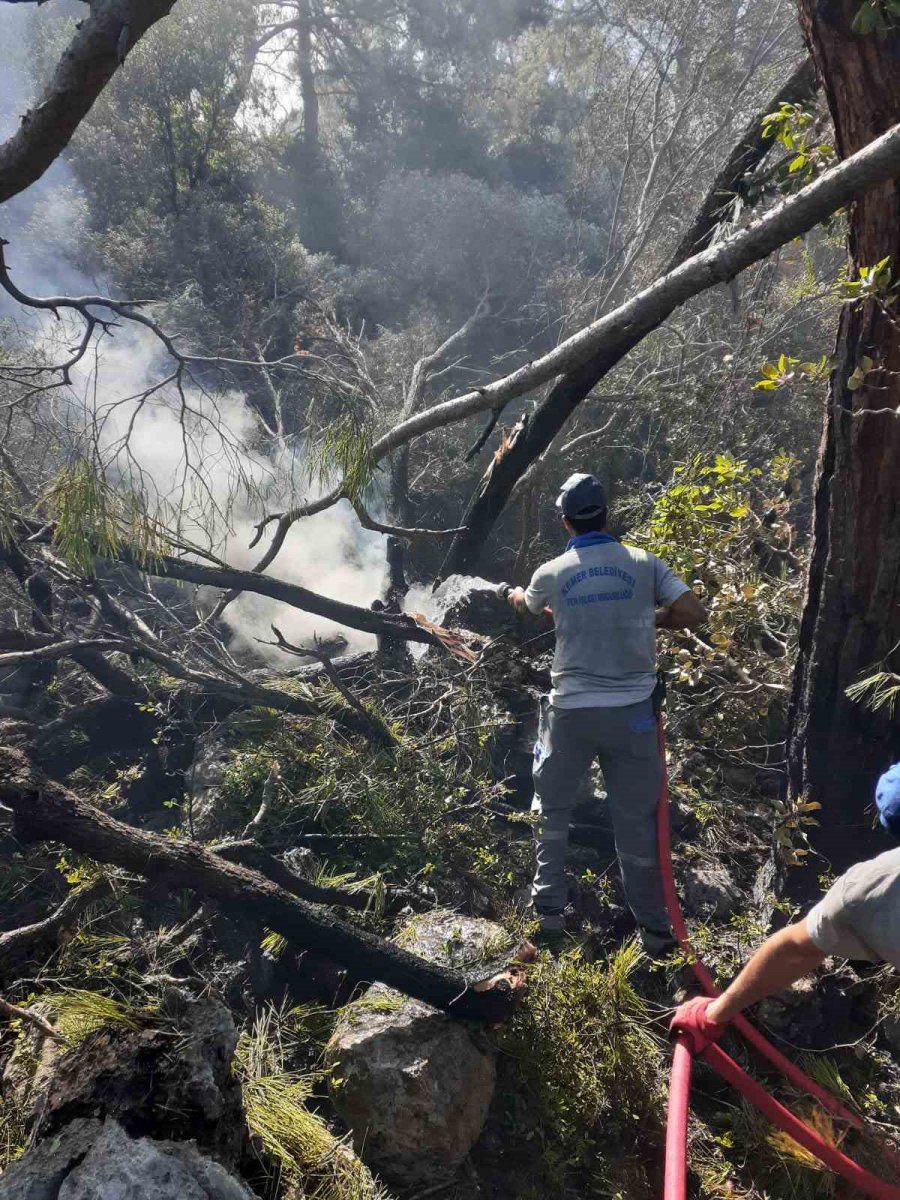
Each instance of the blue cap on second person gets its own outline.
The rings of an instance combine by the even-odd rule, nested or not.
[[[893,834],[900,839],[900,763],[894,763],[879,779],[876,785],[875,799],[879,814],[881,824]]]
[[[607,508],[607,499],[605,491],[601,483],[594,475],[581,473],[572,474],[564,483],[556,501],[556,507],[561,510],[565,517],[585,519],[596,515]]]

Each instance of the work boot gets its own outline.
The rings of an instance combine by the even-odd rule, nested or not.
[[[563,909],[540,906],[533,906],[530,914],[538,923],[538,929],[533,940],[538,947],[546,950],[554,957],[564,948],[567,940],[566,925],[566,916]]]
[[[647,926],[639,925],[639,933],[644,951],[651,960],[662,960],[679,948],[677,941],[669,928],[659,930],[653,929]]]

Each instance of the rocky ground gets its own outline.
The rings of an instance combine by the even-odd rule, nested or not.
[[[0,931],[1,994],[16,1007],[3,1029],[0,1200],[219,1200],[372,1197],[522,1200],[617,1195],[634,1200],[659,1194],[666,1062],[665,1017],[687,974],[679,959],[651,968],[632,942],[598,778],[585,781],[573,831],[569,948],[555,961],[543,952],[527,967],[528,988],[511,1021],[485,1026],[457,1020],[268,931],[252,913],[206,902],[158,877],[151,882],[47,845],[26,846],[5,826],[2,931],[38,925],[65,900],[72,912],[23,939]],[[515,617],[484,581],[451,579],[429,600],[428,619],[461,632],[463,660],[433,649],[413,661],[395,646],[335,661],[342,685],[393,731],[391,749],[339,733],[325,722],[206,704],[138,716],[113,705],[87,730],[33,746],[15,722],[6,723],[5,739],[30,748],[46,768],[121,821],[214,846],[251,842],[311,885],[333,889],[347,918],[475,981],[502,969],[530,931],[522,911],[530,869],[530,775],[537,697],[548,685],[550,626]],[[724,752],[713,703],[674,646],[670,653],[670,771],[679,888],[699,952],[726,978],[782,914],[772,833],[790,843],[791,824],[780,808],[777,756],[741,751],[779,717],[749,708]],[[900,1085],[891,1057],[900,1040],[900,1010],[886,972],[829,966],[821,977],[766,1005],[761,1015],[782,1044],[888,1131],[900,1110]],[[832,1182],[761,1126],[700,1070],[692,1142],[692,1189],[702,1196],[828,1195]],[[280,677],[284,688],[328,689],[321,667],[309,666]]]

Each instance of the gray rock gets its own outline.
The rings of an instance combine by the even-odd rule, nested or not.
[[[721,920],[730,916],[743,901],[741,890],[731,878],[724,868],[712,866],[700,868],[691,868],[687,871],[683,885],[683,892],[686,909],[693,915],[708,919]]]
[[[116,1121],[78,1118],[57,1134],[42,1141],[0,1175],[0,1200],[254,1200],[253,1194],[220,1165],[202,1154],[190,1143],[157,1142],[148,1138],[131,1138]]]
[[[231,1068],[237,1035],[230,1015],[221,1003],[208,999],[197,1001],[182,1000],[182,1010],[174,1012],[176,1029],[105,1027],[93,1032],[71,1050],[59,1057],[31,1098],[33,1136],[48,1137],[78,1117],[100,1115],[118,1120],[126,1130],[139,1133],[151,1127],[158,1135],[180,1138],[185,1131],[224,1161],[235,1161],[240,1153],[245,1129],[240,1085]]]
[[[328,1046],[327,1058],[332,1071],[332,1096],[336,1109],[352,1131],[354,1144],[364,1161],[389,1183],[401,1187],[433,1186],[454,1177],[481,1133],[495,1087],[495,1052],[479,1030],[450,1019],[426,1005],[404,997],[378,984],[347,1008]],[[512,943],[501,928],[490,921],[437,911],[419,918],[404,929],[398,939],[403,946],[427,958],[465,969],[496,957]]]
[[[514,641],[524,638],[531,641],[542,627],[553,628],[549,618],[522,617],[517,615],[497,590],[498,583],[474,576],[450,575],[427,597],[423,606],[429,620],[449,628],[460,628],[492,638],[504,636]]]

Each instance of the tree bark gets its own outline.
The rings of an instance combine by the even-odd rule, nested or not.
[[[258,572],[225,567],[211,566],[163,555],[158,556],[147,562],[138,562],[124,550],[118,561],[134,566],[149,575],[191,582],[199,585],[232,590],[238,593],[247,591],[281,601],[293,607],[322,616],[349,627],[376,634],[387,635],[432,645],[440,645],[439,640],[407,615],[377,612],[326,597],[302,587]]]
[[[871,831],[873,780],[900,755],[900,723],[885,711],[874,713],[846,699],[846,686],[884,666],[900,669],[900,385],[900,335],[895,302],[887,309],[873,300],[845,305],[841,313],[815,484],[812,550],[789,723],[788,756],[790,797],[815,799],[824,806],[811,844],[839,869],[863,856],[869,847],[885,848],[884,836]],[[848,157],[900,119],[900,33],[858,35],[850,30],[858,5],[855,0],[799,0],[800,20],[829,101],[839,155]],[[895,280],[900,269],[900,185],[895,177],[860,197],[850,209],[849,244],[851,276],[889,256]],[[864,355],[875,362],[859,388],[851,389],[848,381]]]
[[[230,863],[195,843],[168,840],[116,821],[55,782],[33,770],[21,753],[0,747],[0,801],[15,811],[16,833],[23,841],[53,840],[100,861],[112,863],[146,877],[163,877],[170,886],[188,888],[202,897],[242,911],[258,923],[270,927],[295,944],[321,954],[351,970],[355,976],[378,981],[460,1018],[500,1020],[511,1013],[515,993],[503,979],[497,986],[481,987],[460,973],[426,961],[297,897],[258,873]]]
[[[112,885],[107,877],[101,877],[93,882],[72,891],[56,910],[40,921],[5,932],[0,933],[0,972],[6,969],[7,963],[17,957],[31,952],[33,947],[58,935],[67,928],[73,928],[79,916],[91,905],[105,898],[112,892]]]
[[[176,0],[92,0],[89,15],[79,23],[79,28],[61,57],[40,102],[22,118],[21,126],[0,148],[0,204],[19,193],[38,180],[66,147],[75,131],[130,50],[152,25],[169,13]]]
[[[633,333],[617,341],[611,338],[583,365],[559,378],[529,420],[525,421],[501,458],[493,461],[478,487],[463,518],[464,530],[453,539],[441,571],[443,578],[454,573],[471,573],[495,522],[506,505],[517,482],[539,456],[545,452],[574,411],[606,374],[641,341],[648,331],[636,326]],[[786,103],[799,103],[816,93],[816,79],[811,59],[801,63],[765,107],[749,122],[713,182],[694,219],[664,271],[665,276],[709,246],[725,210],[737,194],[741,181],[762,162],[774,142],[762,137],[763,117]]]

